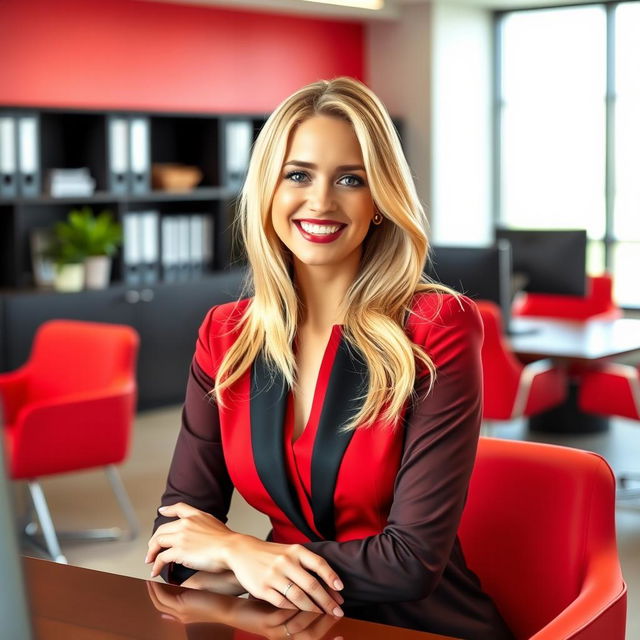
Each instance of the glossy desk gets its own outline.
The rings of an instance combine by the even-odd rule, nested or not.
[[[593,320],[585,322],[577,322],[528,317],[513,319],[513,326],[517,333],[508,337],[513,351],[518,357],[526,360],[550,358],[569,367],[580,368],[596,367],[601,362],[633,354],[640,354],[640,320],[627,318],[612,320]],[[584,433],[602,431],[608,427],[608,420],[603,417],[586,415],[579,411],[577,404],[578,381],[570,385],[568,398],[565,405],[540,415],[530,420],[531,427],[537,430],[571,433]]]
[[[255,640],[262,637],[283,640],[299,637],[308,640],[331,640],[341,637],[346,640],[453,640],[443,636],[344,618],[339,619],[322,614],[277,609],[265,602],[216,594],[59,564],[32,558],[24,558],[25,575],[35,636],[39,640],[115,640],[134,639],[163,640]]]

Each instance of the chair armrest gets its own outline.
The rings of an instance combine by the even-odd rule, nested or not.
[[[554,371],[560,373],[561,369],[550,359],[543,359],[526,364],[521,371],[517,394],[513,405],[512,418],[521,417],[524,413],[534,380],[537,376]]]
[[[589,570],[588,575],[577,598],[555,618],[539,631],[532,636],[530,640],[600,640],[604,638],[615,640],[623,640],[625,636],[627,597],[627,588],[621,576],[612,575],[611,565],[618,563],[617,554],[603,554]]]
[[[125,386],[112,387],[106,391],[73,394],[65,397],[31,404],[20,411],[12,430],[11,462],[12,476],[19,479],[119,463],[126,457],[135,410],[136,396],[136,385],[132,382]]]
[[[28,368],[24,366],[13,371],[4,373],[0,373],[0,399],[4,408],[4,420],[7,424],[11,424],[15,421],[17,414],[26,401],[27,393],[27,385],[29,374]]]

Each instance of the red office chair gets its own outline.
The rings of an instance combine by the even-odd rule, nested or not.
[[[622,311],[614,302],[612,292],[613,284],[611,275],[606,274],[599,276],[587,276],[587,297],[527,293],[515,301],[513,309],[513,316],[533,316],[572,320],[584,322],[589,319],[614,319],[622,317]]]
[[[544,444],[481,438],[459,534],[467,563],[478,576],[484,589],[493,599],[518,640],[624,640],[627,596],[616,547],[614,498],[615,484],[612,472],[605,460],[595,453]]]
[[[632,366],[616,363],[607,363],[595,370],[588,370],[581,376],[578,400],[579,407],[583,412],[608,416],[617,416],[633,420],[640,421],[640,369]],[[624,490],[629,480],[640,480],[640,473],[626,473],[619,476],[619,482]],[[638,490],[626,490],[619,493],[619,498],[630,498],[639,496]]]
[[[137,535],[138,527],[134,511],[114,465],[122,462],[127,454],[136,401],[135,369],[139,340],[137,333],[128,326],[65,320],[54,320],[42,324],[37,331],[29,360],[17,370],[0,375],[0,399],[4,402],[5,430],[9,474],[14,479],[25,479],[48,552],[57,562],[65,562],[38,477],[104,466],[113,490],[127,519],[131,538]],[[94,530],[69,536],[112,539],[118,537],[117,530]],[[35,524],[31,523],[24,530],[35,544]]]
[[[559,405],[565,400],[567,387],[566,373],[548,360],[540,360],[524,365],[512,353],[503,333],[501,316],[499,306],[489,301],[478,301],[477,305],[484,324],[485,333],[482,354],[484,393],[483,419],[487,427],[494,421],[507,420],[535,415]]]

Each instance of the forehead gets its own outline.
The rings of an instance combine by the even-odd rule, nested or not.
[[[333,164],[362,164],[362,152],[358,140],[351,124],[340,118],[322,115],[317,115],[305,120],[294,129],[289,140],[285,161],[294,159],[307,162]]]

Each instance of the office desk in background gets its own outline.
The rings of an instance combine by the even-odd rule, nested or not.
[[[346,640],[362,639],[379,640],[454,640],[448,637],[345,618],[334,620],[331,616],[277,609],[265,602],[227,596],[55,563],[32,558],[24,558],[24,570],[36,640],[58,640],[62,639],[105,640],[120,638],[152,640],[203,640],[211,638],[218,640],[254,640],[258,638],[293,638],[306,626],[307,638],[329,640],[341,636]],[[177,613],[182,621],[176,619]]]
[[[596,367],[599,363],[634,354],[640,355],[640,320],[626,318],[611,320],[594,320],[582,322],[527,317],[513,319],[514,335],[508,336],[512,350],[519,357],[525,360],[549,358],[574,369]],[[567,400],[564,405],[530,419],[530,427],[535,430],[559,433],[588,433],[606,430],[609,422],[607,418],[582,413],[577,406],[578,378],[570,387]]]

